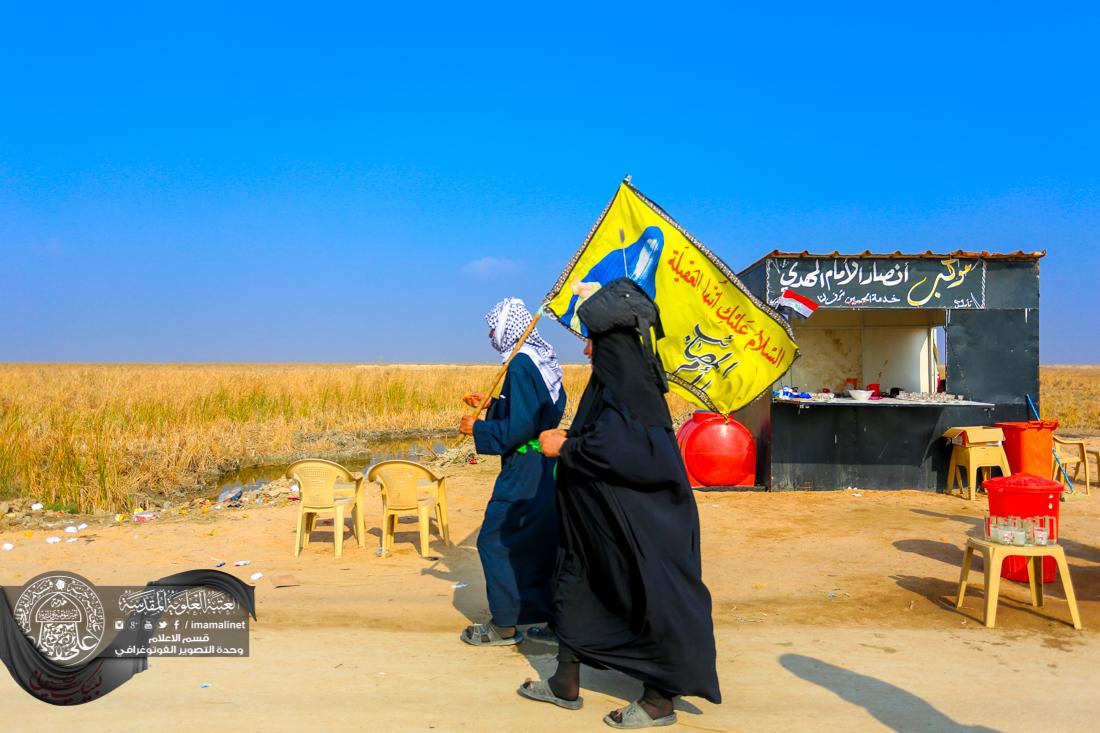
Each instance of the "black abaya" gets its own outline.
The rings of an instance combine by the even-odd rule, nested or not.
[[[593,373],[562,451],[557,476],[560,542],[555,588],[555,629],[561,641],[589,665],[615,669],[669,694],[699,696],[717,703],[721,698],[716,672],[710,595],[701,578],[698,512],[674,438],[663,394],[665,386],[639,333],[654,323],[641,319],[640,328],[620,328],[597,334],[591,326],[600,319],[592,316],[586,323],[593,338]],[[621,308],[610,292],[601,301],[599,292],[580,309],[583,320],[588,308]]]

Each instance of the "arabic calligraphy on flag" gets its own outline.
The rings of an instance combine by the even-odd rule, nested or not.
[[[770,388],[799,355],[789,326],[773,309],[753,296],[720,259],[676,223],[666,212],[624,181],[547,297],[547,312],[576,334],[585,335],[576,312],[580,305],[603,285],[621,277],[631,277],[659,306],[665,337],[656,344],[672,390],[706,409],[727,414],[743,407]]]

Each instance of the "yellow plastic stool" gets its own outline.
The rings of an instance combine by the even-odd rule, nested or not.
[[[984,624],[991,629],[995,624],[1003,559],[1009,556],[1025,556],[1029,558],[1027,563],[1032,605],[1038,607],[1044,606],[1042,574],[1042,558],[1048,556],[1053,557],[1058,567],[1074,628],[1081,631],[1082,626],[1066,559],[1063,548],[1058,545],[1041,546],[1037,545],[1022,546],[1006,545],[975,537],[968,537],[961,573],[956,608],[962,609],[970,567],[975,550],[983,555],[985,604]]]
[[[981,469],[983,481],[991,477],[991,467],[999,468],[1004,476],[1010,476],[1011,472],[1002,443],[1004,438],[1003,429],[976,426],[951,428],[943,435],[954,443],[949,463],[947,482],[947,493],[953,493],[957,486],[961,496],[963,491],[962,472],[966,470],[968,499],[973,500],[976,494],[978,474]]]

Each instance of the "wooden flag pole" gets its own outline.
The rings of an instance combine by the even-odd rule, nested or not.
[[[529,336],[533,331],[543,312],[541,307],[534,316],[525,331],[520,337],[511,353],[496,374],[489,389],[485,394],[479,406],[468,416],[477,417],[487,406],[498,386],[506,373],[512,359],[517,355]],[[459,446],[467,436],[462,435],[454,447]]]

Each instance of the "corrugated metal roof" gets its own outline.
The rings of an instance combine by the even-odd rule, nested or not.
[[[786,252],[779,250],[773,250],[749,266],[746,270],[769,258],[798,259],[861,258],[884,259],[933,259],[937,260],[958,258],[998,260],[1029,260],[1042,258],[1047,254],[1046,250],[1031,252],[1021,251],[996,253],[985,251],[972,251],[960,250],[938,253],[927,250],[920,252],[873,252],[869,250],[847,254],[836,250],[830,253],[812,253],[806,250],[799,252]]]

